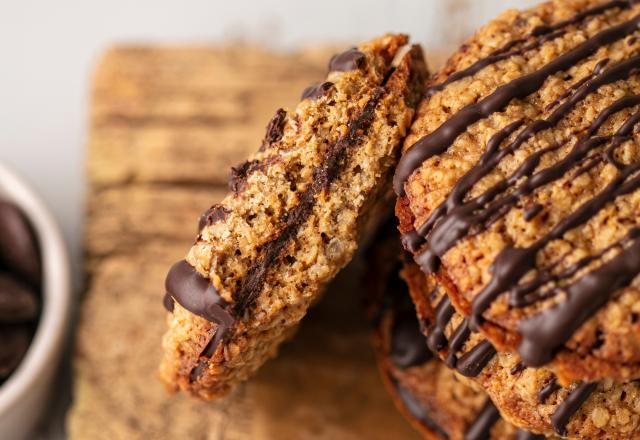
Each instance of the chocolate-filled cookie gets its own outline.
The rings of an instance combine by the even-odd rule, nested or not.
[[[184,260],[170,270],[166,281],[169,330],[163,339],[164,353],[160,374],[171,389],[182,389],[203,398],[211,398],[225,393],[235,384],[248,378],[269,358],[274,356],[280,343],[290,336],[310,305],[317,300],[323,288],[351,258],[358,244],[362,229],[373,212],[376,202],[386,195],[402,142],[409,128],[426,81],[426,68],[419,46],[407,46],[407,36],[386,35],[344,52],[330,60],[327,79],[306,89],[295,111],[278,110],[268,126],[266,135],[257,153],[232,171],[229,195],[203,215],[196,242]]]
[[[456,313],[447,294],[447,288],[436,281],[434,276],[424,275],[415,263],[405,266],[404,272],[409,282],[411,296],[415,304],[429,348],[436,353],[446,366],[459,375],[469,379],[486,391],[505,419],[529,431],[575,439],[634,439],[640,437],[640,382],[634,381],[627,382],[609,379],[597,382],[575,382],[562,387],[555,374],[547,368],[527,368],[517,354],[498,352],[482,334],[470,330],[469,321]]]
[[[629,379],[640,378],[640,259],[640,75],[640,4],[635,1],[554,0],[524,12],[507,11],[468,40],[433,79],[419,111],[394,178],[404,243],[424,271],[437,274],[453,286],[449,293],[454,306],[500,350],[518,353],[527,367],[551,367],[564,385],[576,380]]]

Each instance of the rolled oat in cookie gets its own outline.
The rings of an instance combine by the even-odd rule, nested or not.
[[[236,384],[248,378],[269,358],[275,355],[279,345],[291,335],[311,304],[318,299],[324,287],[352,257],[365,226],[376,213],[376,203],[389,195],[389,185],[399,154],[399,149],[412,121],[415,108],[423,92],[427,74],[420,47],[407,45],[408,39],[403,35],[385,35],[332,58],[326,80],[304,91],[301,102],[294,111],[277,110],[258,152],[233,170],[230,182],[230,193],[203,216],[198,237],[185,259],[174,266],[167,277],[168,330],[163,340],[164,356],[160,370],[161,377],[172,390],[182,389],[206,400],[224,394]]]

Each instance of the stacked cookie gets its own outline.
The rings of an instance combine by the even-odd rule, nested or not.
[[[375,243],[384,256],[373,258],[371,308],[376,330],[375,345],[384,377],[403,412],[430,438],[640,438],[640,137],[640,2],[633,0],[555,0],[524,12],[508,11],[478,32],[428,82],[420,50],[401,35],[387,35],[333,57],[326,80],[305,90],[295,112],[278,110],[256,155],[232,171],[229,196],[203,214],[196,242],[185,259],[170,269],[165,304],[170,311],[161,376],[172,389],[183,389],[206,399],[220,395],[251,375],[291,335],[309,307],[320,298],[323,288],[351,258],[360,241],[389,207],[390,176],[397,195],[396,213],[406,256],[401,259],[407,288],[398,278],[398,249],[381,238]]]
[[[640,18],[640,5],[633,1],[575,1],[554,1],[525,12],[507,12],[470,39],[432,81],[414,123],[394,179],[403,244],[423,271],[411,292],[430,348],[451,368],[487,392],[502,415],[513,424],[536,433],[574,438],[640,438],[640,299],[640,154],[637,127],[640,120],[640,46],[637,41]]]

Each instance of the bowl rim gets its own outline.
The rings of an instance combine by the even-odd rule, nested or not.
[[[41,250],[43,277],[42,295],[43,299],[41,316],[29,349],[16,370],[0,387],[0,415],[7,413],[18,404],[22,396],[31,391],[34,384],[44,376],[47,369],[57,370],[59,356],[62,350],[69,322],[72,295],[69,256],[66,245],[56,221],[46,205],[29,184],[16,173],[0,163],[0,199],[4,199],[16,204],[25,214],[34,228]]]

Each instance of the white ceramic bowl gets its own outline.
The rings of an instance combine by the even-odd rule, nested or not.
[[[70,316],[71,300],[70,270],[68,254],[58,226],[46,206],[28,185],[14,173],[0,163],[0,198],[12,202],[21,208],[29,219],[35,230],[41,247],[43,274],[43,308],[34,338],[28,351],[18,368],[4,384],[0,386],[0,437],[4,439],[17,440],[26,438],[32,432],[40,418],[48,402],[49,392],[59,364]]]

